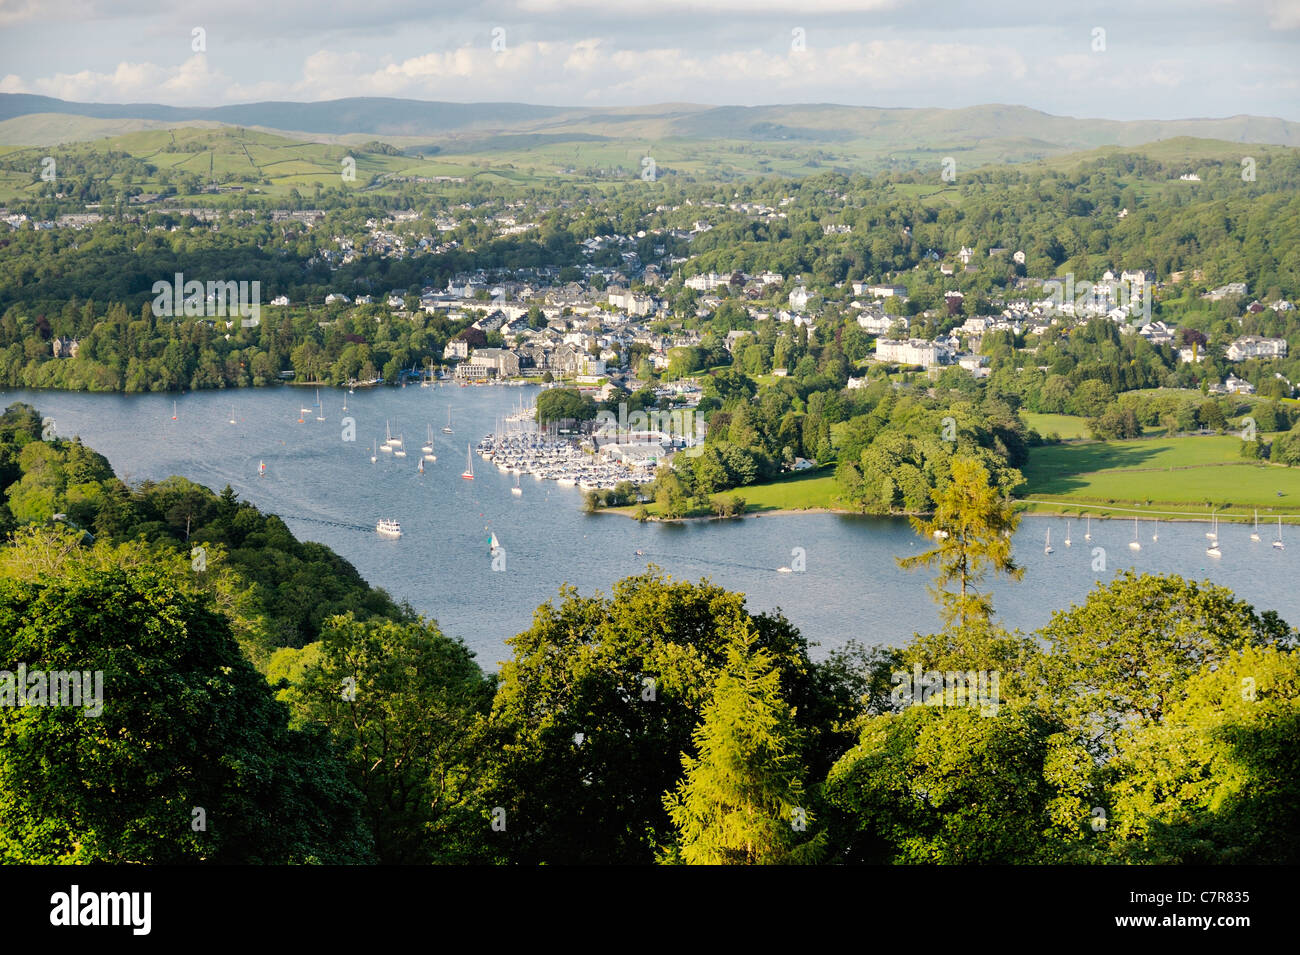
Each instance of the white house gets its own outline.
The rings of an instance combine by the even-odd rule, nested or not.
[[[1255,336],[1244,336],[1231,343],[1226,350],[1226,357],[1232,361],[1240,361],[1250,358],[1266,358],[1285,357],[1287,353],[1287,341],[1283,338],[1271,338]]]
[[[948,348],[942,343],[919,339],[893,340],[878,338],[876,342],[876,356],[878,360],[931,367],[943,364],[948,356]]]
[[[876,315],[868,312],[864,312],[858,316],[857,321],[861,328],[870,334],[878,335],[887,335],[897,322],[906,331],[909,327],[909,319],[902,317],[883,315]]]

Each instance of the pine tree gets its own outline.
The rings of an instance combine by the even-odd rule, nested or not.
[[[1011,536],[1020,521],[1007,495],[991,481],[989,471],[976,459],[957,455],[952,459],[950,484],[935,495],[935,508],[931,520],[911,519],[914,530],[928,538],[938,538],[938,544],[925,552],[897,560],[903,569],[938,565],[939,572],[931,592],[940,604],[942,617],[946,626],[988,623],[993,613],[990,595],[975,590],[974,585],[982,581],[988,568],[1017,580],[1025,573],[1012,558]],[[959,585],[956,592],[947,589],[954,581]]]
[[[823,851],[824,832],[808,838],[804,833],[813,821],[804,796],[798,731],[793,719],[794,712],[781,695],[780,676],[771,655],[755,646],[756,635],[748,628],[728,646],[726,665],[717,677],[712,697],[693,736],[699,757],[682,756],[685,776],[674,793],[666,794],[664,804],[678,832],[678,843],[665,860],[690,864],[804,864],[816,862]]]

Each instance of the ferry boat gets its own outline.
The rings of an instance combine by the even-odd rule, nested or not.
[[[376,525],[376,531],[380,536],[392,538],[399,538],[402,534],[400,522],[390,519],[380,519]]]

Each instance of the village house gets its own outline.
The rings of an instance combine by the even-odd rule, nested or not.
[[[1287,353],[1287,341],[1283,338],[1272,338],[1256,336],[1243,336],[1230,344],[1226,350],[1226,357],[1231,361],[1240,361],[1252,358],[1270,358],[1285,357]]]
[[[880,361],[922,366],[928,368],[946,363],[949,357],[949,349],[945,344],[935,341],[929,341],[921,339],[893,340],[878,338],[876,342],[876,358]]]
[[[75,358],[79,350],[79,340],[60,337],[55,337],[52,341],[52,353],[54,358]]]
[[[469,360],[457,366],[456,376],[474,379],[518,377],[520,368],[519,358],[509,350],[497,348],[478,348],[473,351]]]

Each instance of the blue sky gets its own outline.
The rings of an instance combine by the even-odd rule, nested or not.
[[[325,5],[316,0],[228,0],[222,3],[144,0],[0,0],[0,92],[29,92],[82,101],[214,105],[270,99],[307,101],[354,96],[606,106],[675,102],[747,105],[816,102],[893,107],[957,107],[988,103],[1024,105],[1056,114],[1120,119],[1268,115],[1300,121],[1300,0],[1165,0],[1083,3],[923,0],[496,0],[456,3],[373,0]]]

